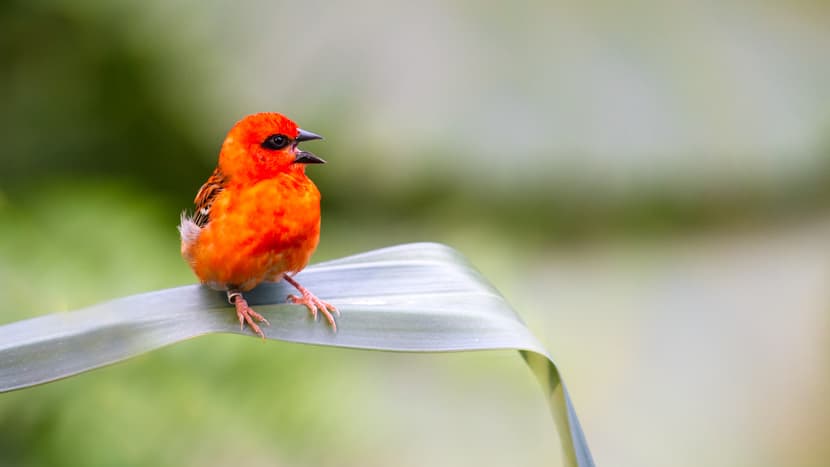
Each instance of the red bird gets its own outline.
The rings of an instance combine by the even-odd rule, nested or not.
[[[315,320],[319,311],[336,332],[336,324],[332,313],[340,314],[333,305],[319,299],[292,278],[306,266],[319,241],[320,225],[320,192],[305,173],[306,164],[323,164],[325,160],[298,148],[298,143],[323,138],[318,135],[298,128],[295,123],[279,113],[258,113],[246,117],[234,125],[225,139],[219,155],[218,166],[199,191],[194,201],[196,208],[192,217],[183,212],[179,229],[181,236],[181,253],[202,283],[216,290],[226,291],[229,302],[234,305],[242,328],[246,322],[254,332],[265,338],[257,322],[269,323],[266,319],[250,308],[242,293],[251,290],[261,282],[286,280],[300,292],[300,297],[289,295],[288,299],[294,303],[306,305]]]

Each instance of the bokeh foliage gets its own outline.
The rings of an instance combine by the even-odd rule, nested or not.
[[[186,205],[212,165],[224,130],[241,115],[224,115],[217,134],[202,133],[207,105],[191,105],[201,99],[214,101],[216,96],[203,96],[209,76],[200,77],[211,68],[199,65],[198,50],[188,50],[182,45],[162,49],[124,26],[127,20],[119,15],[141,17],[131,2],[105,8],[61,2],[32,2],[10,1],[1,6],[0,67],[0,124],[4,133],[4,169],[0,174],[0,186],[6,194],[25,193],[35,183],[52,178],[97,177],[127,181],[150,190],[176,208]],[[398,155],[373,152],[371,142],[359,145],[318,146],[339,169],[315,171],[315,178],[328,195],[324,208],[328,214],[371,222],[376,219],[397,223],[428,221],[447,222],[463,210],[469,222],[500,228],[521,223],[544,238],[577,240],[610,233],[680,232],[726,224],[765,221],[824,208],[830,201],[830,137],[813,145],[821,164],[806,166],[778,182],[755,178],[749,166],[745,176],[700,191],[671,180],[643,176],[639,183],[621,191],[608,191],[605,183],[590,172],[541,168],[545,179],[507,184],[472,180],[455,166],[443,167],[441,161],[458,158],[452,147],[424,144],[425,161],[394,184],[384,180],[384,165],[395,166]],[[333,112],[328,118],[315,110],[310,122],[333,142],[345,139],[351,144],[356,135],[343,135]],[[557,155],[533,152],[526,154],[503,154],[517,165],[534,165]],[[163,84],[174,76],[193,85],[174,89],[180,94],[172,97]],[[157,41],[174,40],[177,35],[159,30]],[[494,143],[507,144],[516,137],[495,136]],[[272,110],[269,104],[249,111]],[[354,183],[363,177],[375,183]]]
[[[327,139],[308,147],[330,162],[309,171],[325,196],[323,236],[316,261],[400,242],[430,240],[449,243],[466,253],[527,317],[539,330],[566,371],[579,409],[585,399],[613,400],[603,389],[608,381],[626,381],[620,370],[648,359],[637,352],[648,329],[659,329],[670,337],[695,325],[671,327],[674,315],[642,316],[624,299],[605,315],[589,309],[555,309],[528,293],[591,276],[581,290],[588,296],[600,288],[590,268],[559,271],[557,263],[610,242],[683,242],[689,233],[759,232],[824,217],[830,201],[830,117],[788,113],[790,101],[826,108],[826,42],[827,7],[821,2],[794,2],[788,6],[723,8],[681,1],[662,23],[646,1],[621,11],[601,2],[532,2],[508,8],[461,1],[418,6],[368,0],[347,7],[310,1],[301,6],[253,0],[233,7],[213,2],[57,1],[0,1],[0,296],[3,300],[2,322],[84,306],[118,296],[193,282],[191,273],[179,258],[175,223],[212,167],[225,130],[244,113],[281,110]],[[555,436],[532,378],[512,355],[430,358],[340,352],[216,336],[180,345],[94,374],[0,397],[0,465],[222,465],[243,460],[249,465],[541,465],[558,458],[558,448],[544,443]],[[734,134],[720,112],[760,122],[757,140],[791,120],[826,130],[810,141],[793,131],[792,144],[745,156],[686,145],[642,156],[656,165],[673,166],[665,160],[710,161],[711,170],[678,178],[651,171],[648,163],[625,170],[583,147],[625,145],[620,128],[572,128],[587,116],[621,115],[613,122],[640,121],[625,99],[604,101],[615,83],[633,81],[619,70],[650,69],[654,61],[678,67],[678,75],[648,75],[641,87],[701,90],[687,100],[699,103],[700,115],[671,115],[689,123],[671,131],[709,134],[694,123],[708,119],[730,139],[756,139]],[[793,429],[795,441],[750,436],[732,457],[711,449],[714,458],[754,464],[768,452],[801,465],[823,465],[828,420],[811,418],[809,429]],[[641,465],[657,458],[700,465],[700,447],[685,447],[696,455],[643,453],[644,440],[607,433],[593,444],[599,464]],[[615,413],[598,413],[599,403],[586,409],[588,439],[603,433]],[[768,105],[736,100],[719,85],[731,81],[761,92]],[[627,251],[609,261],[640,272],[654,259]],[[578,149],[521,144],[530,137],[552,142],[570,137],[587,143]],[[758,177],[754,165],[770,158],[789,169]],[[608,52],[592,66],[576,66],[598,49]],[[826,377],[802,379],[804,387],[827,388]],[[576,316],[598,317],[582,329],[571,318]],[[772,326],[757,315],[745,328]],[[677,310],[693,305],[661,296]],[[675,14],[695,25],[689,36]],[[585,94],[568,98],[563,90],[582,89]],[[724,322],[706,328],[702,343]],[[786,348],[806,341],[794,333]],[[722,59],[728,50],[737,50],[737,60]],[[464,86],[477,102],[463,101]]]

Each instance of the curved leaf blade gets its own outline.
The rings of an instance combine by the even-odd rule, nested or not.
[[[267,338],[307,344],[401,352],[437,352],[510,349],[518,350],[542,385],[558,428],[567,465],[592,467],[593,461],[569,395],[553,360],[495,288],[456,251],[440,244],[422,243],[391,247],[310,266],[297,277],[304,285],[342,310],[337,334],[321,323],[311,325],[307,314],[297,305],[285,303],[285,297],[294,290],[284,283],[264,284],[245,296],[252,306],[272,323],[263,329]],[[198,286],[185,286],[121,298],[78,311],[48,315],[0,326],[0,393],[61,379],[130,358],[136,355],[200,335],[217,332],[251,334],[241,330],[223,294]]]

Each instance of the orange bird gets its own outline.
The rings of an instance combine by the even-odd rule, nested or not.
[[[305,173],[306,164],[323,164],[324,160],[297,147],[299,143],[323,138],[318,135],[298,128],[295,123],[279,113],[258,113],[246,117],[234,125],[225,139],[219,155],[218,166],[196,195],[194,216],[182,215],[179,230],[181,237],[181,253],[202,283],[216,290],[226,291],[229,302],[234,304],[241,328],[246,322],[254,332],[265,338],[257,322],[268,324],[266,319],[250,308],[242,293],[251,290],[261,282],[285,280],[299,291],[300,296],[288,295],[290,302],[306,305],[315,320],[319,311],[336,332],[336,324],[332,313],[340,314],[334,306],[319,299],[292,278],[306,266],[319,241],[320,225],[320,192]]]

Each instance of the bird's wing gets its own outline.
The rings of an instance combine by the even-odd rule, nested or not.
[[[226,178],[218,166],[213,173],[205,183],[201,187],[194,200],[196,207],[192,220],[197,226],[202,227],[209,222],[210,209],[217,195],[223,191],[226,180]]]

